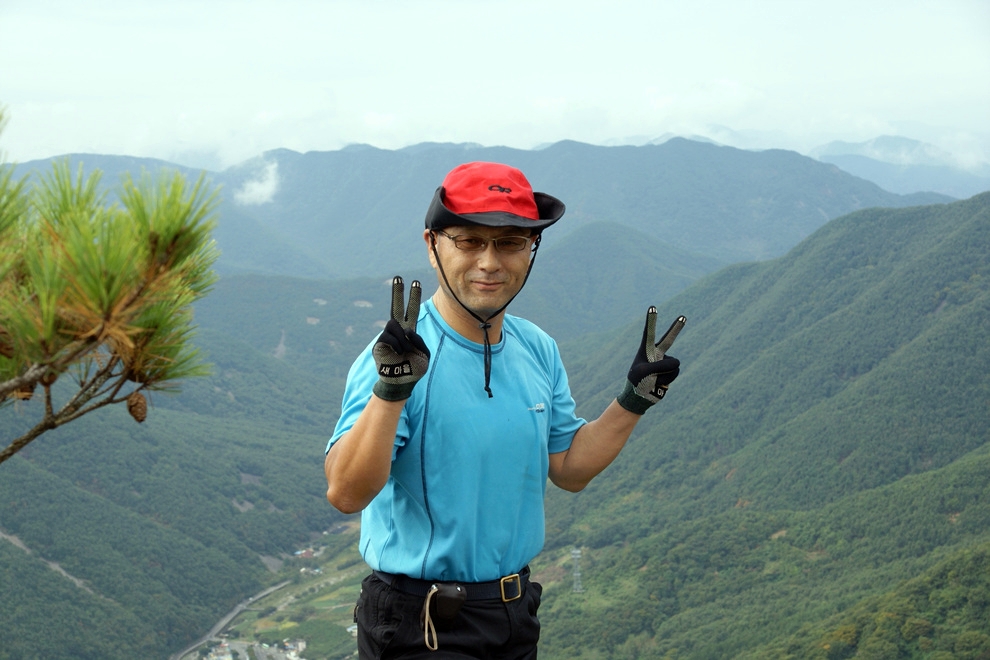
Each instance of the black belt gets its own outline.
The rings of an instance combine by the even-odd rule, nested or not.
[[[481,600],[500,600],[504,602],[511,602],[521,597],[529,580],[530,571],[528,566],[519,572],[493,581],[470,583],[459,583],[466,591],[466,600],[470,601]],[[409,594],[425,598],[431,587],[441,581],[434,581],[418,579],[403,575],[393,574],[375,570],[374,575],[385,583],[394,588]]]

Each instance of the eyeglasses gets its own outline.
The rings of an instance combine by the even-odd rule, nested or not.
[[[453,236],[441,230],[436,231],[451,240],[457,249],[472,252],[485,250],[491,241],[498,252],[518,252],[524,250],[530,245],[532,237],[520,236],[505,236],[489,239],[472,235],[459,235]]]

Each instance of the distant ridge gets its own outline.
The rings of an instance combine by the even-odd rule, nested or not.
[[[878,161],[898,165],[957,166],[959,162],[950,154],[934,145],[902,136],[883,135],[865,142],[854,143],[842,141],[834,141],[811,150],[811,155],[815,157],[854,155],[866,157]]]
[[[449,169],[468,160],[504,161],[524,169],[536,189],[561,197],[568,209],[563,221],[546,234],[548,244],[591,222],[613,222],[655,237],[675,250],[705,256],[720,264],[766,259],[781,255],[828,220],[858,209],[876,206],[894,207],[948,201],[948,197],[932,194],[909,197],[893,194],[831,166],[789,151],[773,150],[755,152],[675,138],[658,145],[601,147],[566,140],[535,151],[461,144],[423,143],[392,152],[360,144],[337,151],[300,153],[285,149],[275,150],[208,177],[223,188],[224,199],[217,238],[222,254],[218,267],[222,272],[251,272],[312,277],[349,278],[417,267],[421,263],[422,219],[434,190]],[[106,184],[115,184],[120,173],[145,164],[129,157],[73,156],[71,160],[106,170]],[[46,160],[19,165],[21,172],[48,166]]]
[[[908,194],[923,191],[931,191],[962,199],[990,190],[990,163],[963,165],[960,160],[934,145],[899,136],[881,136],[867,142],[855,143],[836,141],[813,149],[810,154],[824,162],[831,163],[852,174],[873,182],[885,189],[900,194]]]

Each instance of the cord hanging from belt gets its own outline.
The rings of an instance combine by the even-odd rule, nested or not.
[[[424,616],[424,642],[427,648],[435,652],[438,648],[438,639],[435,627],[430,611],[430,606],[433,596],[438,593],[439,589],[438,585],[433,584],[427,593],[423,610]]]

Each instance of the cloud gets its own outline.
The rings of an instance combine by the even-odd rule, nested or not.
[[[970,149],[972,138],[962,136],[948,146],[967,150],[970,161],[988,152],[990,89],[990,4],[984,0],[949,0],[932,12],[930,4],[897,0],[741,3],[723,0],[692,3],[586,0],[502,0],[494,17],[490,3],[435,0],[372,2],[357,0],[232,3],[38,0],[0,0],[0,62],[17,62],[3,69],[0,104],[8,106],[11,122],[1,141],[11,160],[24,161],[70,153],[124,154],[165,159],[218,171],[280,147],[302,152],[337,149],[356,142],[392,150],[426,141],[470,142],[526,149],[564,139],[607,144],[637,135],[649,139],[669,133],[702,134],[705,126],[726,126],[738,133],[775,137],[744,146],[807,149],[835,140],[864,142],[880,135],[901,134],[935,144],[930,127],[980,140],[981,150]],[[907,122],[924,130],[908,132],[893,129]],[[505,23],[504,16],[524,14],[528,20]],[[445,39],[422,40],[422,33],[443,34]],[[259,203],[246,187],[243,203]],[[412,75],[420,71],[443,71],[443,76]],[[175,43],[196,43],[198,48],[175,49]]]
[[[243,185],[234,195],[235,202],[242,205],[258,205],[271,202],[278,189],[279,182],[277,161],[268,162],[258,178],[246,181]]]

